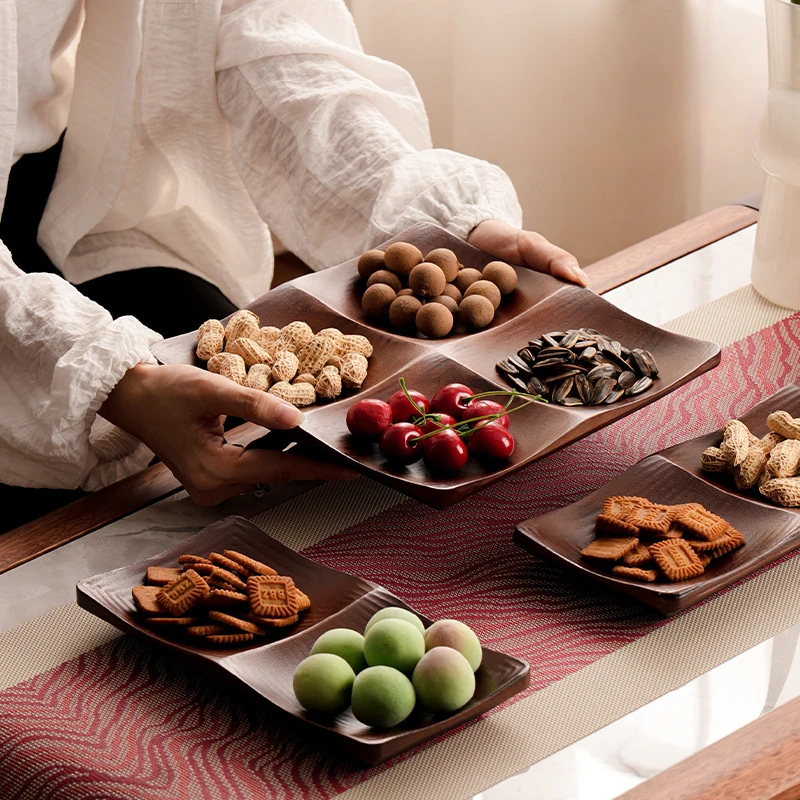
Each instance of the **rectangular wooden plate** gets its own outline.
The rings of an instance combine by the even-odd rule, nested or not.
[[[337,401],[305,408],[306,419],[296,433],[298,442],[318,447],[321,456],[337,461],[437,508],[453,504],[518,468],[539,459],[669,393],[719,363],[721,349],[715,344],[672,334],[631,317],[587,289],[563,283],[547,275],[520,268],[517,290],[502,304],[492,325],[472,335],[457,326],[452,335],[440,341],[399,335],[365,318],[361,313],[358,275],[355,260],[324,271],[297,279],[257,299],[249,307],[259,315],[262,325],[281,326],[293,320],[305,320],[315,330],[333,325],[344,332],[365,334],[375,346],[367,379],[361,392],[345,394]],[[372,397],[386,399],[399,388],[398,377],[405,376],[408,386],[430,396],[445,383],[461,382],[478,391],[505,390],[509,388],[495,370],[495,363],[545,332],[580,327],[592,327],[628,346],[650,349],[659,365],[659,375],[650,390],[611,405],[582,407],[537,404],[514,416],[510,427],[517,446],[511,460],[497,468],[473,461],[459,474],[433,475],[421,462],[406,468],[394,469],[381,457],[376,445],[356,441],[344,426],[347,409],[355,398]],[[492,258],[434,225],[418,225],[389,241],[412,241],[424,253],[438,247],[450,247],[465,266],[481,268]],[[196,336],[194,332],[156,344],[152,350],[161,362],[199,364],[194,354]]]
[[[726,474],[703,473],[700,467],[700,455],[707,446],[720,444],[720,434],[715,432],[679,444],[643,460],[578,502],[520,523],[515,530],[514,542],[524,549],[558,563],[568,570],[639,599],[669,617],[783,556],[800,545],[800,509],[785,509],[775,505],[754,490],[743,492],[736,489],[731,477]],[[594,522],[605,498],[614,495],[644,496],[654,502],[673,504],[695,501],[726,519],[746,537],[744,546],[712,562],[702,576],[676,583],[660,582],[646,584],[614,576],[606,569],[580,556],[580,550],[594,538]],[[756,436],[767,434],[766,418],[771,411],[786,410],[795,417],[800,416],[800,384],[795,383],[784,388],[755,406],[741,418]]]
[[[294,719],[345,752],[374,765],[477,716],[528,687],[530,678],[527,662],[484,647],[482,664],[476,674],[476,694],[467,706],[449,716],[433,716],[417,710],[402,724],[387,730],[372,729],[358,722],[350,710],[330,719],[308,714],[297,702],[292,687],[292,675],[298,663],[309,654],[315,639],[327,630],[346,626],[362,632],[371,615],[388,605],[409,608],[403,601],[374,583],[320,565],[291,550],[242,517],[229,517],[208,527],[170,550],[128,566],[88,578],[77,584],[77,604],[123,631],[186,661],[234,691],[249,690],[283,710]],[[148,565],[177,566],[177,557],[184,553],[206,554],[225,549],[235,549],[274,567],[281,574],[289,575],[309,596],[313,605],[296,626],[270,637],[268,641],[235,650],[211,649],[169,639],[142,624],[132,601],[131,588],[142,582]],[[432,621],[418,614],[427,626]]]

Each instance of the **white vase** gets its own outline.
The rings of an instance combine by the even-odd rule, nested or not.
[[[763,297],[779,305],[800,311],[800,6],[787,0],[765,0],[769,66],[769,90],[754,149],[756,159],[766,174],[759,217],[751,275],[753,286]]]

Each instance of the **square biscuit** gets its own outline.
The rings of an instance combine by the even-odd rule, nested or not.
[[[247,591],[250,602],[251,611],[257,616],[274,618],[291,617],[298,613],[299,603],[295,587],[292,578],[285,576],[274,576],[256,575],[250,577],[247,582]]]

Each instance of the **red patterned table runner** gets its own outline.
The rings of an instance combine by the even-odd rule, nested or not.
[[[310,558],[380,583],[430,617],[456,617],[472,625],[485,645],[529,660],[533,692],[567,676],[668,621],[632,601],[593,586],[575,583],[556,567],[536,559],[511,544],[516,522],[555,508],[587,494],[646,455],[712,429],[799,377],[800,315],[796,315],[725,349],[720,367],[623,420],[515,474],[457,505],[439,512],[409,500],[304,551]],[[194,798],[331,797],[414,753],[369,769],[324,752],[305,737],[303,729],[267,705],[234,698],[182,666],[123,638],[0,693],[0,795],[4,798]]]

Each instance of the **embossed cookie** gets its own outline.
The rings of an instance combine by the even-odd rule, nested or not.
[[[616,561],[635,548],[638,543],[638,539],[631,537],[604,537],[593,540],[580,551],[582,556],[601,560]]]
[[[612,573],[619,576],[643,582],[653,582],[657,579],[658,573],[654,570],[631,567],[621,565],[617,565],[612,568]]]
[[[160,590],[159,586],[136,586],[132,588],[132,594],[135,605],[142,613],[153,615],[161,615],[164,611],[159,604],[157,599],[157,595]]]
[[[622,537],[631,536],[638,537],[639,533],[639,528],[635,525],[619,517],[602,514],[596,518],[595,528],[598,535],[606,535]]]
[[[676,525],[689,533],[694,534],[694,538],[698,538],[706,540],[713,540],[723,535],[728,528],[728,524],[726,520],[701,507],[697,508],[685,507],[676,515],[675,520]]]
[[[209,587],[203,578],[191,569],[179,574],[178,578],[160,589],[157,595],[158,602],[164,610],[174,617],[181,616],[192,607],[206,598],[209,592]]]
[[[644,565],[652,563],[653,560],[647,545],[638,543],[634,549],[626,553],[622,558],[623,564],[628,567],[640,567]]]
[[[247,587],[251,610],[257,615],[267,617],[289,617],[295,615],[298,610],[298,600],[293,580],[286,576],[266,576],[259,575],[248,578]]]
[[[657,565],[670,581],[679,581],[698,576],[703,573],[704,568],[697,554],[685,540],[665,540],[650,545],[650,551]]]
[[[249,633],[260,635],[264,635],[264,630],[254,623],[246,619],[243,619],[233,615],[218,611],[209,611],[208,614],[209,619],[227,626]]]
[[[158,566],[148,566],[146,572],[146,584],[156,586],[164,586],[176,580],[181,575],[181,570],[178,568]]]
[[[223,555],[229,559],[239,564],[252,573],[263,575],[277,575],[277,571],[271,567],[261,562],[247,556],[237,551],[229,550],[224,550]]]
[[[619,519],[626,520],[628,514],[641,505],[649,503],[645,498],[634,496],[612,496],[604,500],[602,510],[602,515],[610,517],[615,517]]]
[[[665,505],[649,503],[650,504],[640,506],[631,512],[627,517],[627,521],[637,526],[642,530],[659,534],[663,534],[669,531],[672,522],[676,515],[674,508]]]

